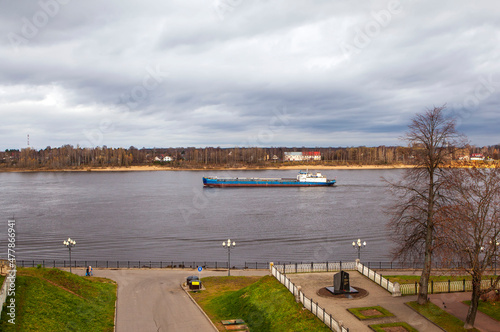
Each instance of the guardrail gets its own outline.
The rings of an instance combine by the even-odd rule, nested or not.
[[[344,326],[340,325],[338,321],[334,319],[332,315],[329,313],[317,303],[315,303],[310,299],[300,290],[296,286],[293,282],[282,273],[273,265],[271,268],[271,272],[273,276],[291,292],[303,305],[307,309],[317,317],[327,326],[333,331],[340,332],[347,332],[350,330]]]

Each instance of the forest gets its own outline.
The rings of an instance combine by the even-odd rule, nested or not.
[[[236,147],[230,148],[212,147],[198,148],[194,147],[160,148],[137,148],[132,146],[128,148],[109,148],[105,146],[90,148],[75,147],[71,145],[65,145],[57,148],[48,147],[39,150],[29,147],[21,149],[10,149],[0,152],[0,170],[19,169],[28,169],[32,170],[43,169],[49,170],[106,167],[119,167],[140,166],[156,164],[165,165],[170,167],[190,169],[199,168],[208,168],[269,167],[301,163],[315,165],[413,165],[414,152],[418,147],[387,146],[369,147],[364,146],[356,147],[317,147],[313,148],[261,147]],[[461,158],[477,153],[484,155],[491,162],[497,163],[500,158],[500,145],[480,147],[470,146],[454,152],[449,163],[457,162]],[[310,152],[318,150],[321,154],[321,161],[284,162],[284,152]],[[162,161],[164,156],[170,156],[173,161],[166,162]]]

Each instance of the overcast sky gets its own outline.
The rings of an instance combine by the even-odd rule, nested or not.
[[[49,0],[34,1],[0,0],[0,149],[25,147],[30,135],[30,146],[39,149],[64,145],[123,147],[232,146],[354,146],[403,145],[401,138],[413,114],[447,103],[447,114],[458,117],[458,128],[476,145],[500,144],[500,12],[497,1],[451,1],[245,0],[141,0],[109,0],[105,1]]]

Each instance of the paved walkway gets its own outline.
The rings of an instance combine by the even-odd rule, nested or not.
[[[116,281],[118,285],[116,332],[123,332],[149,331],[198,332],[218,331],[213,326],[180,286],[185,281],[187,276],[198,275],[197,271],[188,269],[184,270],[150,269],[94,269],[94,276],[108,278]],[[246,271],[232,270],[230,275],[235,276],[243,275],[252,276],[269,275],[269,270],[250,270]],[[199,277],[218,276],[226,276],[228,271],[216,271],[204,270]],[[74,273],[81,275],[85,273],[83,269],[73,269]]]
[[[431,302],[435,304],[444,310],[465,322],[469,307],[461,302],[471,300],[471,292],[466,292],[464,293],[446,293],[429,295]],[[477,311],[474,327],[483,332],[496,332],[500,331],[500,322],[497,321],[483,313],[479,311]]]
[[[372,331],[367,325],[404,321],[420,331],[433,332],[442,332],[441,329],[408,307],[404,303],[416,300],[416,296],[394,297],[388,292],[367,278],[355,271],[349,271],[350,283],[354,288],[359,287],[368,291],[368,296],[361,298],[355,298],[351,299],[345,298],[340,299],[321,297],[317,294],[318,290],[322,288],[333,284],[333,277],[334,273],[319,273],[291,274],[287,275],[297,286],[301,285],[303,293],[324,308],[338,321],[342,321],[344,325],[352,331]],[[361,321],[345,309],[352,308],[366,307],[368,306],[381,306],[395,315],[394,317],[379,318],[366,321]]]

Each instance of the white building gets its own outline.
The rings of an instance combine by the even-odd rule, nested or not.
[[[321,155],[319,151],[309,151],[305,152],[285,152],[284,155],[284,161],[299,161],[314,160],[318,161],[321,160]]]
[[[484,155],[477,153],[475,154],[471,154],[470,160],[473,161],[484,161],[485,159]]]

